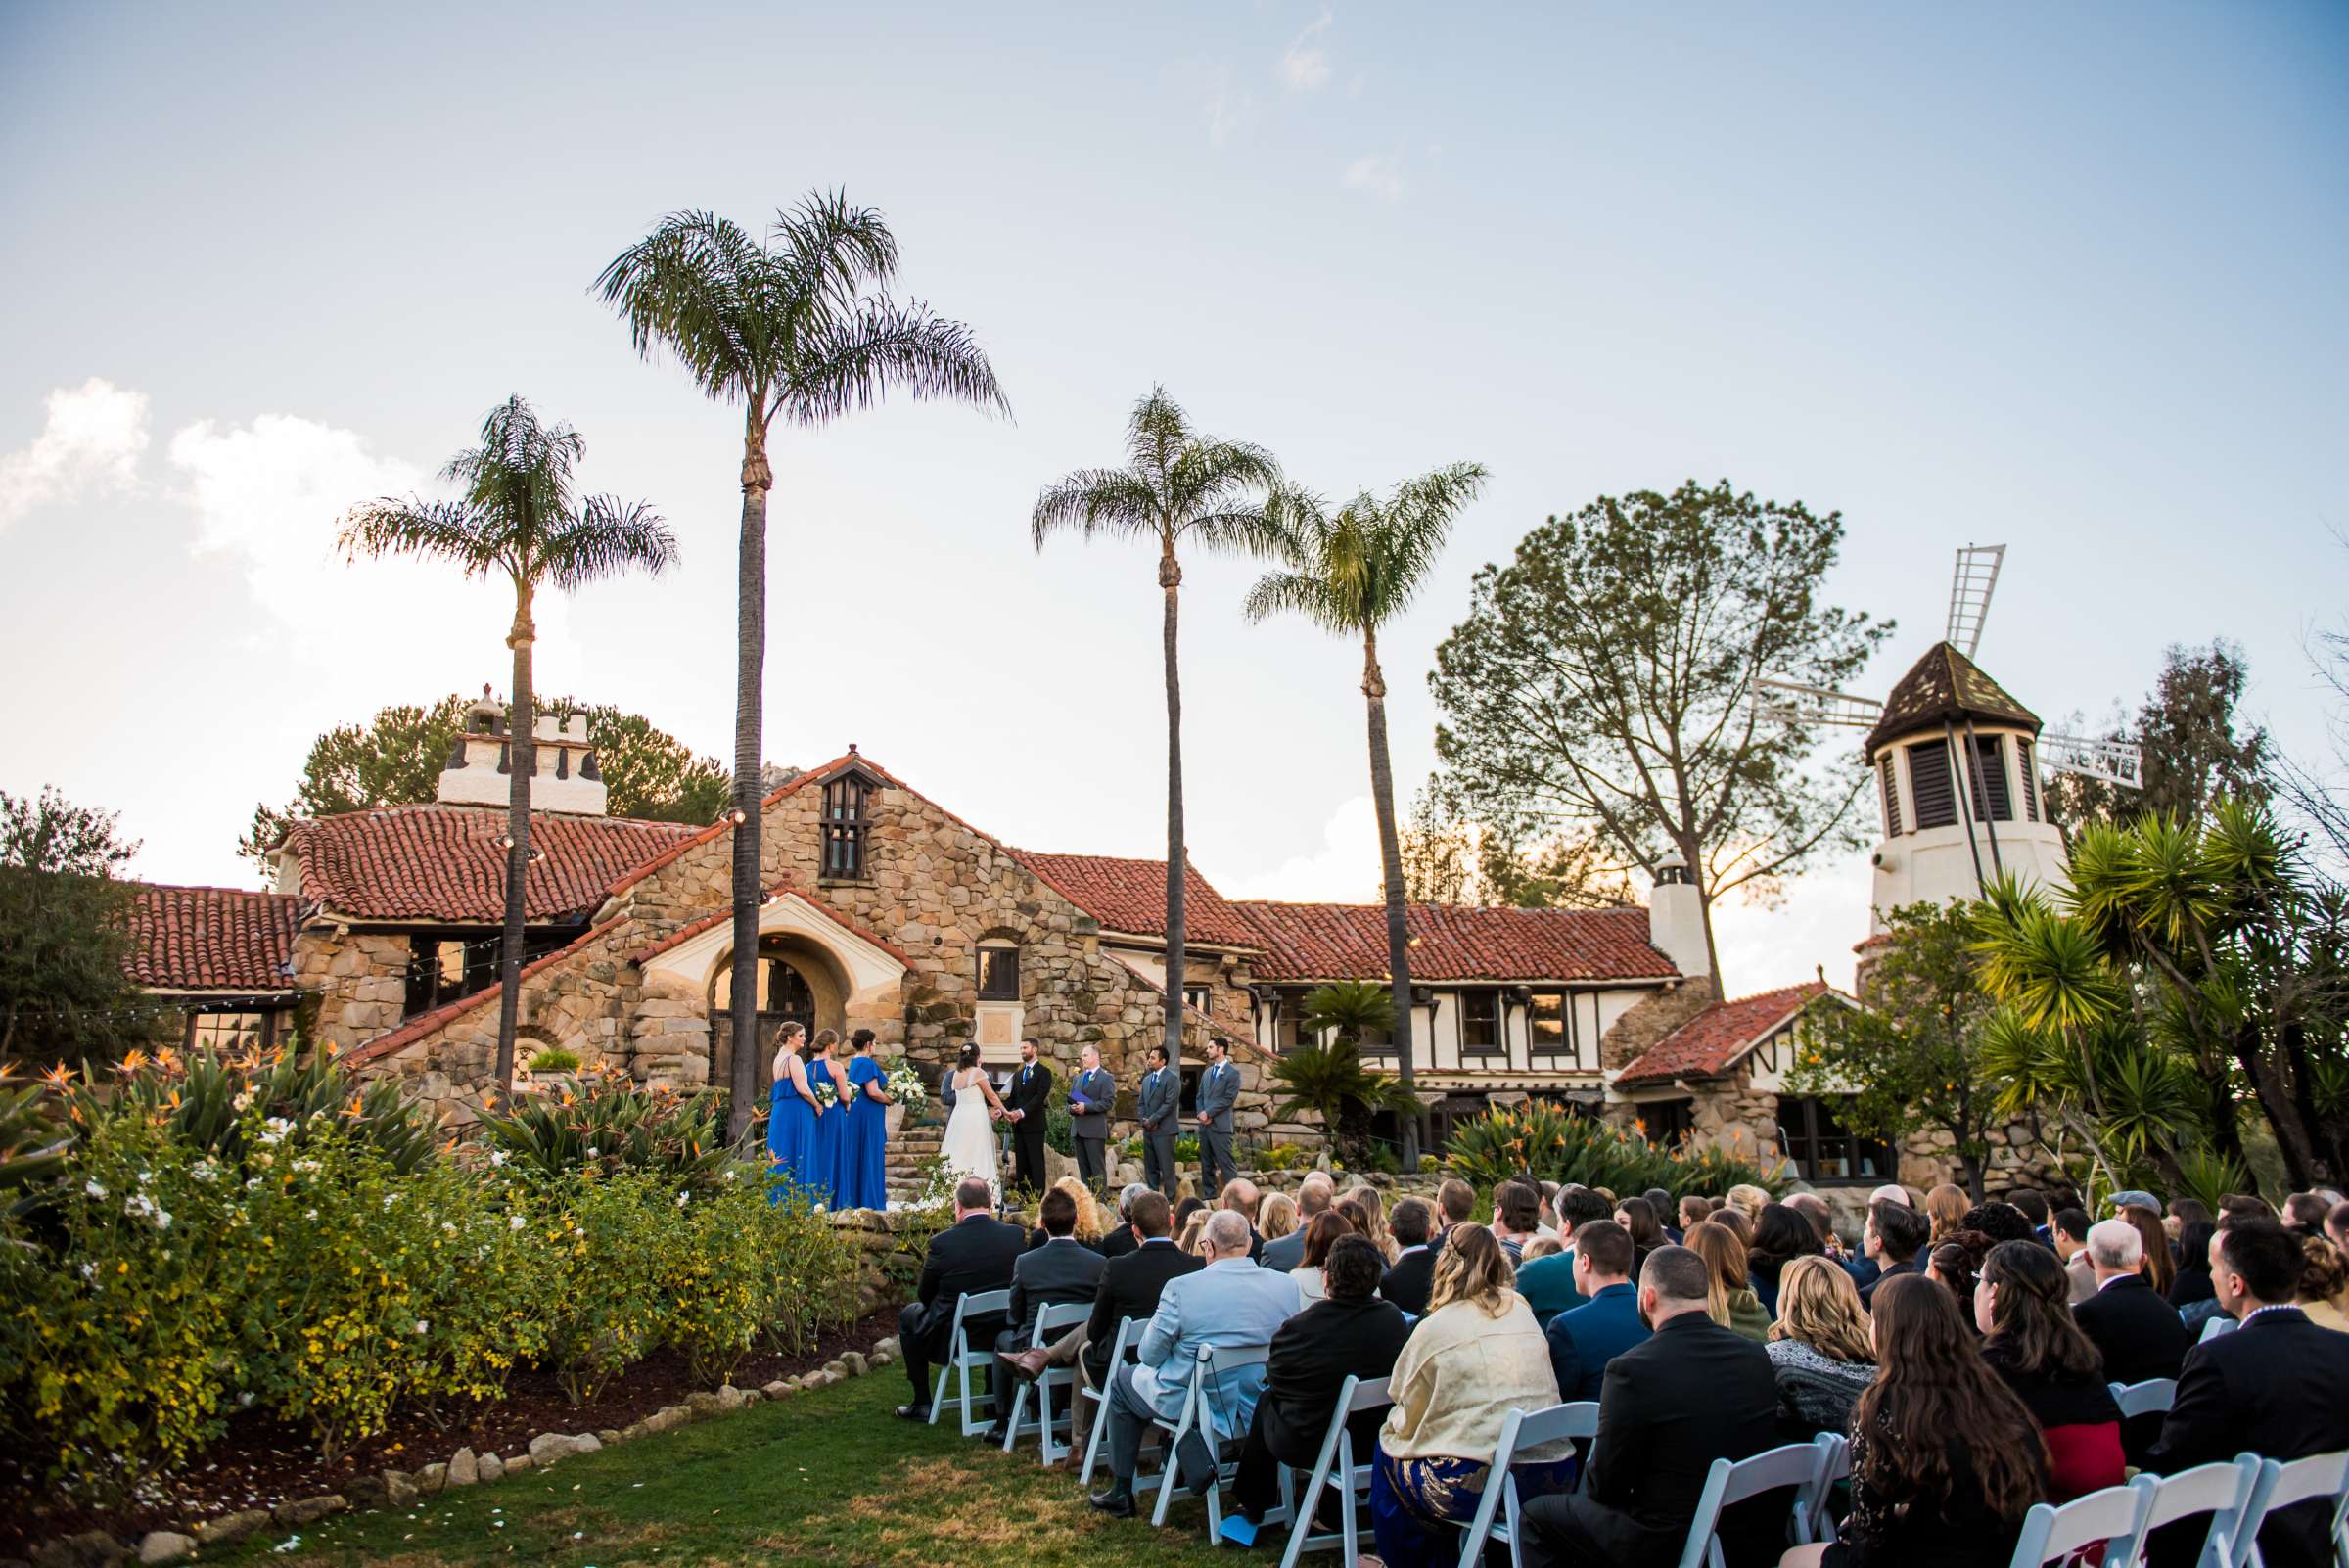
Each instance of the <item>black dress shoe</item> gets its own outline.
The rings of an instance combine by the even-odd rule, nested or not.
[[[895,1412],[898,1417],[926,1423],[933,1413],[929,1405],[916,1403],[898,1406]]]
[[[1007,1426],[995,1425],[990,1427],[984,1435],[984,1441],[990,1446],[1000,1447],[1006,1440],[1010,1431]]]
[[[1090,1495],[1087,1499],[1091,1507],[1114,1517],[1128,1518],[1135,1516],[1136,1508],[1134,1498],[1129,1487],[1120,1486],[1105,1492]]]

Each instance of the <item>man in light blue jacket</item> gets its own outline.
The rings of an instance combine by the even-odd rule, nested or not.
[[[1094,1507],[1122,1518],[1135,1513],[1132,1485],[1142,1439],[1153,1420],[1178,1418],[1201,1349],[1268,1346],[1275,1331],[1303,1308],[1301,1289],[1291,1275],[1258,1268],[1251,1260],[1251,1234],[1244,1215],[1219,1210],[1209,1217],[1203,1235],[1204,1269],[1168,1280],[1138,1348],[1140,1364],[1119,1367],[1111,1381],[1105,1407],[1113,1481],[1109,1489],[1090,1498]],[[1210,1441],[1232,1440],[1247,1433],[1267,1371],[1262,1363],[1225,1374],[1207,1387]]]
[[[1225,1184],[1239,1175],[1233,1155],[1233,1110],[1240,1088],[1240,1069],[1230,1061],[1228,1042],[1221,1036],[1212,1037],[1208,1046],[1209,1065],[1200,1080],[1195,1098],[1200,1148],[1202,1196],[1212,1203]]]

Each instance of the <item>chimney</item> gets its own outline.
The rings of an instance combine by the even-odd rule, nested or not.
[[[601,816],[607,814],[607,794],[593,750],[587,742],[585,714],[559,715],[540,710],[533,715],[536,764],[531,783],[531,810]],[[508,729],[509,711],[484,685],[483,698],[467,707],[463,730],[452,747],[436,792],[441,804],[505,806],[509,799],[512,758]]]
[[[1692,978],[1708,978],[1710,970],[1702,905],[1689,869],[1676,852],[1667,852],[1666,857],[1658,864],[1649,902],[1650,944],[1672,960],[1682,975]]]

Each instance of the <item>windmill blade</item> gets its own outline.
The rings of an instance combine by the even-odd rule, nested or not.
[[[1755,713],[1762,719],[1797,725],[1820,724],[1864,728],[1872,727],[1881,714],[1882,702],[1820,687],[1769,678],[1756,679],[1753,697]]]
[[[1957,550],[1946,639],[1971,660],[1975,656],[2006,545],[1969,545]]]
[[[2043,730],[2038,741],[2038,759],[2044,772],[2071,772],[2131,789],[2142,789],[2142,754],[2140,744],[2112,739],[2094,739]]]

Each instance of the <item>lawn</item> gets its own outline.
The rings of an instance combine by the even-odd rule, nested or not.
[[[445,1564],[556,1564],[568,1568],[723,1563],[919,1564],[924,1568],[1102,1568],[1106,1565],[1232,1565],[1204,1544],[1204,1503],[1180,1499],[1166,1532],[1098,1515],[1084,1504],[1073,1472],[1043,1471],[1030,1443],[1009,1455],[954,1434],[948,1413],[936,1428],[898,1420],[890,1413],[908,1389],[894,1366],[869,1376],[560,1462],[547,1471],[428,1497],[415,1509],[338,1516],[298,1532],[268,1531],[228,1551],[227,1559],[252,1564],[382,1564],[401,1568]]]

